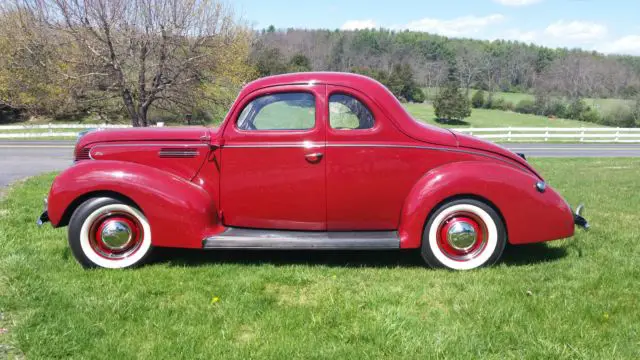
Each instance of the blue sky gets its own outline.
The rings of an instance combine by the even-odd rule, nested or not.
[[[236,0],[232,4],[240,15],[256,29],[264,28],[272,24],[279,28],[310,28],[347,29],[379,27],[425,31],[455,37],[468,37],[482,39],[511,39],[555,47],[577,47],[609,53],[640,54],[640,0],[425,0],[341,0],[308,1],[266,0]]]

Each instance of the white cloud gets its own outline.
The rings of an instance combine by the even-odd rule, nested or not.
[[[538,33],[535,31],[525,31],[518,29],[510,29],[505,32],[497,37],[495,38],[498,39],[513,40],[526,43],[531,43],[535,42],[538,38]]]
[[[498,23],[504,20],[504,16],[500,14],[493,14],[484,17],[470,16],[466,16],[448,20],[429,18],[425,18],[410,22],[404,25],[393,27],[399,29],[406,29],[416,31],[421,31],[440,34],[442,35],[455,37],[466,36],[470,36],[478,33],[485,28],[490,25]]]
[[[607,35],[608,31],[607,27],[601,24],[583,21],[571,21],[569,22],[561,20],[550,25],[544,31],[545,34],[558,40],[562,40],[574,43],[587,43],[602,39]]]
[[[350,20],[345,22],[341,27],[342,30],[347,30],[368,29],[377,28],[375,21],[369,19],[367,20]]]
[[[609,44],[602,46],[602,51],[607,53],[624,54],[636,55],[640,55],[640,35],[628,35],[630,36],[625,36],[614,41]]]
[[[543,0],[494,0],[494,2],[498,3],[505,6],[511,6],[515,7],[526,6],[541,2]]]

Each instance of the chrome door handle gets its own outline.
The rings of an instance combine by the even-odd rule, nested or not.
[[[324,153],[316,152],[318,153],[314,153],[306,154],[305,156],[306,160],[311,163],[317,163],[322,160],[323,154]]]

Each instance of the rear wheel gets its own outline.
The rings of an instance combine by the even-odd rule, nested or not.
[[[428,221],[423,234],[421,254],[426,263],[432,267],[447,268],[454,270],[468,270],[494,264],[502,255],[506,242],[506,231],[501,218],[493,208],[482,202],[474,199],[459,199],[444,204],[435,211]]]
[[[151,242],[151,231],[148,221],[142,212],[135,207],[115,199],[103,197],[90,199],[81,204],[74,212],[69,223],[68,234],[69,245],[75,258],[85,268],[99,267],[106,268],[124,268],[136,266],[145,262],[150,255],[152,249]]]

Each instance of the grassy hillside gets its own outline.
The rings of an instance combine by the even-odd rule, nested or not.
[[[443,127],[547,127],[603,127],[601,125],[574,120],[562,119],[550,119],[546,117],[498,110],[480,109],[473,109],[471,117],[467,118],[463,122],[449,123],[439,123],[435,121],[435,116],[433,107],[429,104],[419,104],[411,103],[405,105],[409,112],[416,118],[427,123]]]
[[[602,98],[583,98],[586,104],[598,110],[602,113],[606,113],[622,105],[626,105],[630,106],[633,105],[633,101],[624,99]],[[523,100],[534,100],[535,98],[533,94],[525,93],[499,92],[494,93],[494,98],[497,99],[501,98],[516,105]],[[429,99],[433,99],[436,95],[436,88],[424,88],[425,93]],[[472,89],[469,96],[471,97],[479,90]]]

